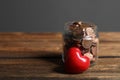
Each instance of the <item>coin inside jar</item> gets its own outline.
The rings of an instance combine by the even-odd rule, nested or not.
[[[90,47],[92,44],[92,38],[89,36],[85,36],[82,41],[82,46],[85,48],[90,48]]]

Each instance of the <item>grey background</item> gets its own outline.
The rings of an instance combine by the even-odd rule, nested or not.
[[[63,28],[65,23],[69,21],[76,21],[80,20],[95,23],[98,27],[100,32],[101,31],[120,31],[120,0],[0,0],[0,31],[3,32],[10,32],[14,31],[15,32],[19,31],[26,32],[63,32]]]

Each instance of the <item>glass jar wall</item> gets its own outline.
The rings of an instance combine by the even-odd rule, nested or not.
[[[65,61],[67,57],[67,56],[66,54],[69,49],[70,48],[74,46],[78,47],[81,51],[83,56],[87,56],[90,60],[91,64],[97,61],[98,55],[97,56],[98,52],[99,48],[98,49],[99,45],[99,41],[98,37],[97,26],[94,24],[89,23],[81,21],[77,21],[75,22],[70,22],[66,24],[64,29],[65,29],[63,37],[64,37],[64,43],[63,50],[64,52],[62,56],[63,62],[65,62]]]

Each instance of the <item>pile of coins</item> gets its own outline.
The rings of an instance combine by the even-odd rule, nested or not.
[[[99,40],[97,36],[96,25],[80,21],[76,21],[78,22],[72,22],[71,24],[67,25],[67,27],[66,31],[64,35],[64,57],[65,59],[65,54],[69,48],[75,46],[79,47],[82,52],[82,55],[87,56],[89,59],[90,57],[90,60],[94,62],[95,61],[96,61],[98,50]]]

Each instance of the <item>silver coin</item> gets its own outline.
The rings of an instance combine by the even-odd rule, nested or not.
[[[92,44],[92,38],[88,36],[87,36],[83,38],[82,45],[84,48],[90,48],[90,47]]]

